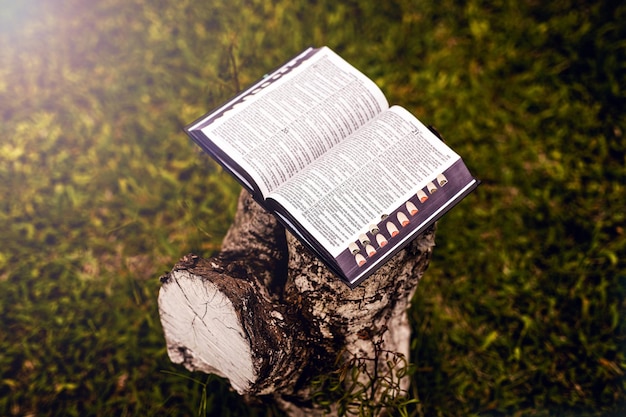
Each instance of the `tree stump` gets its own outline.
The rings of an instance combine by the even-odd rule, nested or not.
[[[416,239],[360,285],[352,290],[324,266],[321,261],[289,233],[244,190],[240,196],[236,217],[224,240],[221,252],[214,258],[204,259],[192,254],[183,257],[170,272],[162,277],[158,305],[169,357],[175,363],[182,364],[189,370],[215,374],[227,378],[234,389],[248,399],[272,397],[289,416],[321,415],[321,411],[312,400],[311,380],[324,375],[349,361],[361,363],[366,370],[357,377],[364,383],[395,371],[380,354],[409,357],[410,333],[407,310],[419,280],[428,266],[434,244],[434,227]],[[399,389],[407,389],[409,381],[399,374]],[[373,397],[381,394],[372,387]]]

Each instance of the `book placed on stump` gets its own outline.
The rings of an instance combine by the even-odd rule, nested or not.
[[[262,206],[275,215],[284,226],[316,254],[336,275],[353,288],[374,272],[403,247],[418,236],[475,188],[479,183],[471,174],[459,156],[428,128],[402,107],[389,105],[381,90],[367,77],[327,47],[307,49],[220,107],[184,128],[187,134],[243,185]]]

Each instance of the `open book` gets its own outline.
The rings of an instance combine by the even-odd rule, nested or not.
[[[207,114],[185,128],[186,133],[240,182],[262,206],[274,214],[283,225],[353,289],[397,252],[431,225],[478,185],[459,156],[405,109],[389,105],[381,90],[368,78],[328,48],[307,49],[219,108]]]

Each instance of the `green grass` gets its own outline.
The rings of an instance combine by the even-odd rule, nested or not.
[[[157,312],[158,276],[191,250],[206,257],[217,251],[234,212],[239,186],[183,135],[181,128],[308,45],[329,45],[379,83],[392,102],[403,104],[424,121],[437,127],[484,184],[440,222],[434,259],[418,290],[411,311],[414,333],[412,345],[414,415],[618,415],[626,412],[626,237],[625,233],[626,143],[626,7],[613,2],[464,1],[306,1],[76,0],[0,1],[0,365],[0,416],[197,415],[201,406],[204,415],[280,415],[272,406],[245,407],[220,379],[190,373],[168,361]]]

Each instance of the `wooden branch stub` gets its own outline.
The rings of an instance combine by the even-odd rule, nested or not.
[[[305,346],[298,346],[296,342],[305,338],[298,327],[289,325],[289,321],[285,319],[285,306],[272,302],[265,289],[259,285],[259,281],[245,279],[238,275],[246,270],[232,262],[227,263],[221,258],[204,259],[189,255],[182,259],[196,258],[193,265],[181,262],[165,277],[159,296],[159,307],[170,358],[173,362],[182,364],[189,370],[216,374],[229,379],[233,388],[241,394],[265,395],[292,383],[299,377],[299,370],[293,367],[290,357],[296,354],[303,358],[306,353]]]
[[[240,312],[243,306],[235,304],[232,300],[240,300],[239,296],[231,299],[228,294],[236,294],[229,287],[220,289],[220,285],[213,282],[214,276],[207,280],[187,270],[179,269],[170,274],[169,281],[162,288],[159,299],[162,312],[173,312],[160,314],[166,334],[168,353],[172,362],[184,364],[190,370],[216,374],[229,379],[233,387],[239,392],[246,392],[257,378],[252,360],[251,346],[240,321]]]

